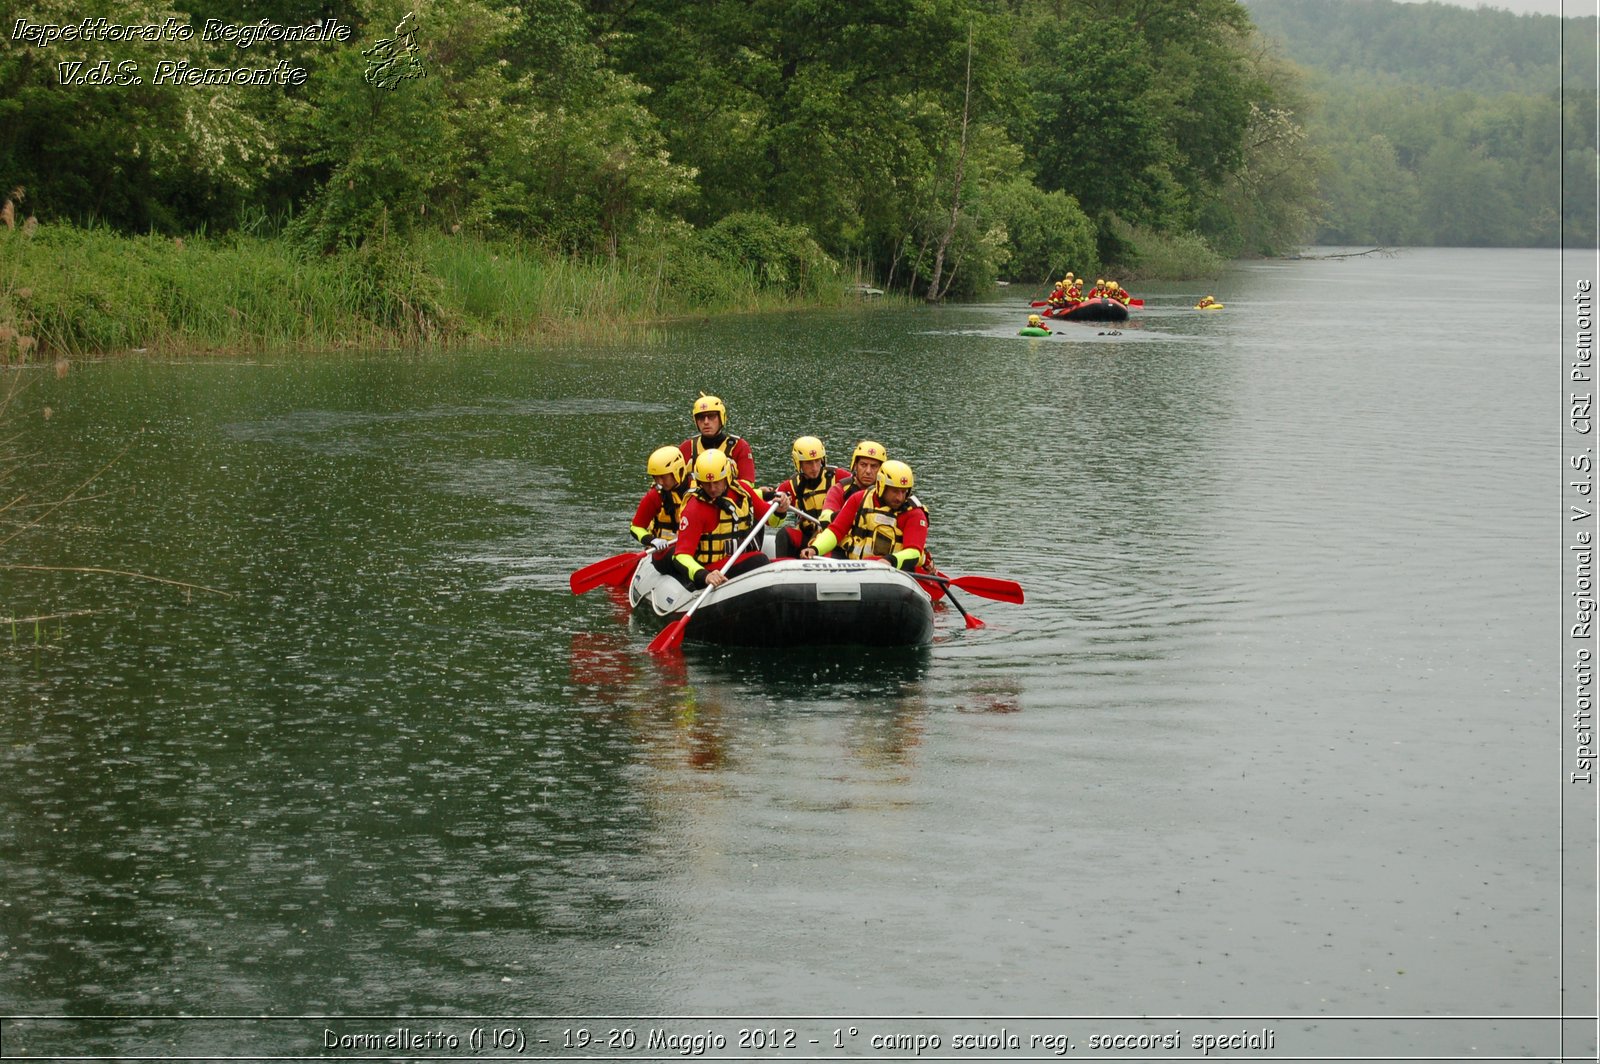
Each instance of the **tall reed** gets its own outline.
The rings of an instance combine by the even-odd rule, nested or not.
[[[119,235],[103,228],[50,224],[0,229],[0,363],[145,350],[161,352],[254,351],[512,342],[533,337],[601,336],[624,326],[698,314],[747,312],[839,303],[847,298],[837,277],[823,275],[798,290],[764,286],[746,269],[701,252],[690,239],[654,244],[615,258],[585,259],[522,244],[491,242],[460,234],[431,234],[408,241],[381,241],[332,255],[307,255],[285,239],[232,234],[222,238]]]

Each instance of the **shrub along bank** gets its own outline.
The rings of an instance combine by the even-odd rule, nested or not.
[[[186,353],[478,344],[615,333],[619,326],[696,315],[832,305],[847,301],[844,274],[803,231],[757,215],[734,215],[703,231],[667,225],[616,257],[578,258],[522,244],[489,242],[460,233],[371,238],[360,246],[319,255],[284,237],[127,236],[63,223],[0,228],[0,364],[135,351]]]

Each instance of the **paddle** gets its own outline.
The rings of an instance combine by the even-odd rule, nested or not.
[[[951,589],[947,585],[946,593],[949,600],[963,616],[967,630],[977,629],[985,627],[984,621],[969,613],[961,604]]]
[[[1015,581],[979,575],[952,577],[942,573],[936,575],[912,571],[908,571],[914,578],[943,586],[947,589],[952,586],[990,599],[1021,604],[1024,600],[1024,593],[1020,584]],[[799,508],[791,507],[791,511],[803,518],[817,524],[821,524],[820,519]]]
[[[995,600],[1021,604],[1024,600],[1024,594],[1020,584],[1014,581],[978,575],[950,577],[942,573],[936,575],[917,572],[910,572],[916,579],[969,591],[977,595]]]
[[[644,552],[626,552],[590,564],[572,573],[568,580],[573,594],[582,594],[602,584],[619,586],[625,582],[636,566],[639,559],[650,552],[647,548]]]
[[[708,586],[696,599],[682,617],[665,628],[652,640],[647,649],[654,654],[674,653],[680,650],[687,624],[694,613],[716,588]],[[719,572],[725,569],[738,557],[744,553],[765,524],[765,515],[758,516],[752,513],[753,523],[750,532],[738,546],[718,567]]]

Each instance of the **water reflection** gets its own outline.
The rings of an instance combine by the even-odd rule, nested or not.
[[[935,651],[929,646],[897,648],[809,647],[785,651],[686,644],[682,656],[649,655],[639,634],[618,628],[572,634],[568,677],[581,703],[622,709],[637,732],[643,759],[657,767],[681,766],[706,773],[723,770],[761,756],[750,747],[784,728],[786,722],[832,718],[844,753],[865,766],[910,765],[921,740],[924,719],[934,706],[928,682]],[[997,693],[986,688],[961,706],[993,704]],[[1016,702],[1015,688],[997,698]]]

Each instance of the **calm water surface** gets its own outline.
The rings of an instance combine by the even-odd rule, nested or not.
[[[1193,313],[1194,286],[1155,286],[1133,321],[1021,340],[1024,292],[1005,305],[800,315],[683,325],[589,349],[76,365],[63,380],[40,374],[16,405],[26,487],[57,498],[111,462],[84,496],[8,546],[15,561],[136,571],[226,591],[230,597],[81,572],[0,574],[0,613],[88,610],[0,652],[0,1013],[63,1016],[629,1016],[920,1017],[874,1028],[954,1034],[982,1026],[942,1017],[1274,1017],[1278,1053],[1553,1053],[1549,1030],[1503,1021],[1432,1028],[1395,1022],[1317,1026],[1305,1016],[1545,1016],[1559,1011],[1559,682],[1555,484],[1560,424],[1558,253],[1418,251],[1395,257],[1246,264],[1211,286],[1226,311]],[[931,649],[760,654],[698,647],[662,665],[615,598],[568,593],[572,569],[624,549],[649,450],[685,437],[698,391],[722,395],[767,484],[785,474],[793,436],[819,434],[840,461],[864,435],[914,464],[942,568],[1021,580],[1025,606],[962,597],[982,630],[944,610]],[[7,1054],[317,1052],[326,1023],[107,1021],[11,1024]],[[1264,1021],[1033,1022],[1072,1033],[1078,1056],[1095,1030],[1238,1032]],[[1510,286],[1490,317],[1474,295],[1485,275]]]

